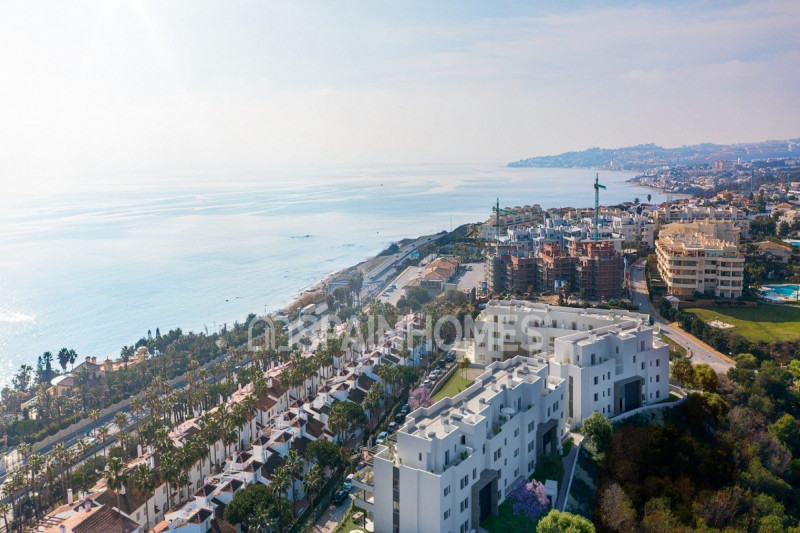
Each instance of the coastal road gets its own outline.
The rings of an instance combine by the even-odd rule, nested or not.
[[[631,275],[632,299],[639,307],[640,311],[651,315],[661,331],[683,347],[688,349],[692,355],[692,364],[699,364],[704,363],[710,365],[717,373],[726,373],[733,365],[724,359],[714,350],[683,330],[668,323],[655,312],[649,299],[645,278],[645,272],[644,268],[639,269],[639,265],[644,265],[644,259],[631,266]]]

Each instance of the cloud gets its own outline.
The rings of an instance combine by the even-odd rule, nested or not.
[[[152,169],[269,169],[309,165],[328,168],[343,165],[490,160],[495,162],[592,146],[615,146],[651,141],[669,145],[708,141],[725,142],[796,136],[800,111],[795,94],[800,82],[800,4],[794,1],[741,2],[613,5],[604,7],[560,7],[505,4],[501,14],[478,8],[463,17],[454,6],[394,6],[385,13],[370,4],[356,2],[335,6],[301,3],[260,6],[249,4],[84,3],[78,8],[0,6],[0,79],[5,93],[0,105],[0,140],[7,154],[0,161],[0,177],[6,190],[64,187]]]

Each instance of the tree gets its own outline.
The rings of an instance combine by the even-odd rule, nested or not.
[[[715,371],[707,364],[699,364],[694,366],[694,370],[695,372],[697,385],[703,390],[709,392],[716,392],[718,385],[718,378]]]
[[[58,352],[57,356],[59,363],[62,368],[65,373],[66,371],[67,365],[70,361],[70,354],[68,348],[63,348]]]
[[[421,286],[417,285],[408,290],[406,297],[407,304],[415,311],[420,310],[422,306],[431,300],[428,290]]]
[[[758,368],[759,364],[758,360],[753,354],[749,353],[740,353],[734,357],[736,364],[737,368],[749,370],[754,370]]]
[[[308,471],[302,481],[302,489],[305,494],[308,495],[311,501],[312,513],[314,508],[314,496],[318,494],[322,488],[324,481],[322,471],[319,465],[315,464]]]
[[[800,446],[800,434],[798,431],[798,424],[794,417],[789,414],[785,414],[768,427],[768,432],[793,451],[797,451]]]
[[[157,486],[156,478],[153,472],[149,467],[147,463],[140,463],[133,471],[133,481],[137,492],[144,497],[145,502],[147,502]],[[147,523],[146,521],[145,529],[150,528],[149,519],[149,504],[145,506],[146,516]]]
[[[348,439],[360,427],[364,427],[367,422],[367,418],[362,407],[358,404],[347,401],[335,403],[331,409],[329,415],[329,423],[331,430],[339,435],[342,443],[345,443]]]
[[[363,408],[369,412],[370,427],[374,427],[374,420],[385,397],[383,388],[380,383],[376,382],[370,388],[363,402]]]
[[[696,378],[695,370],[688,358],[678,358],[670,363],[670,376],[673,381],[683,384],[685,386],[690,387],[694,386]]]
[[[584,517],[567,512],[563,512],[553,509],[545,516],[540,520],[537,526],[536,533],[595,533],[594,525]]]
[[[120,503],[121,493],[128,481],[128,477],[125,471],[124,465],[119,457],[112,457],[108,462],[106,466],[105,475],[106,483],[109,489],[117,493],[117,509],[121,509]],[[124,524],[120,514],[121,528]]]
[[[459,362],[459,367],[461,371],[461,377],[465,379],[465,373],[466,371],[469,367],[471,363],[470,359],[465,355]]]
[[[613,531],[624,533],[633,532],[636,528],[636,514],[628,497],[618,483],[612,483],[601,493],[599,504],[601,518],[606,525]]]
[[[260,483],[254,483],[243,489],[236,492],[230,503],[225,508],[224,515],[226,520],[232,524],[236,525],[245,522],[250,516],[254,515],[257,509],[262,506],[268,505],[270,499],[273,495],[267,486]]]
[[[409,396],[409,405],[412,411],[420,408],[429,407],[433,404],[429,389],[425,387],[419,387],[419,388],[412,390]]]
[[[610,421],[597,410],[583,421],[581,431],[589,443],[601,452],[605,450],[610,442],[613,431],[613,427]]]
[[[340,464],[340,454],[339,447],[331,441],[324,439],[318,439],[309,443],[306,449],[306,459],[317,464],[322,468],[334,468]]]
[[[508,497],[510,503],[515,516],[523,515],[526,519],[526,532],[530,522],[536,519],[547,507],[549,500],[545,492],[544,485],[536,480],[527,481],[522,478],[513,488]]]

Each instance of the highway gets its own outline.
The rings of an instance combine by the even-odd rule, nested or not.
[[[715,353],[693,336],[682,330],[667,323],[655,312],[649,299],[645,278],[645,270],[637,267],[644,264],[643,260],[631,266],[632,301],[638,305],[641,312],[650,314],[660,330],[691,353],[692,364],[708,364],[718,373],[726,373],[733,365]]]

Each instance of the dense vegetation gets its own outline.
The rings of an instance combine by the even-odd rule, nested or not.
[[[741,363],[726,376],[701,378],[690,370],[688,376],[673,372],[673,378],[682,378],[693,385],[718,391],[691,394],[684,404],[665,411],[663,425],[635,420],[627,421],[613,432],[606,451],[599,454],[600,474],[595,522],[599,530],[624,532],[699,531],[745,531],[760,532],[797,531],[800,515],[800,465],[800,440],[797,419],[800,404],[792,373],[770,361],[759,362],[752,354],[742,354],[736,358]]]

